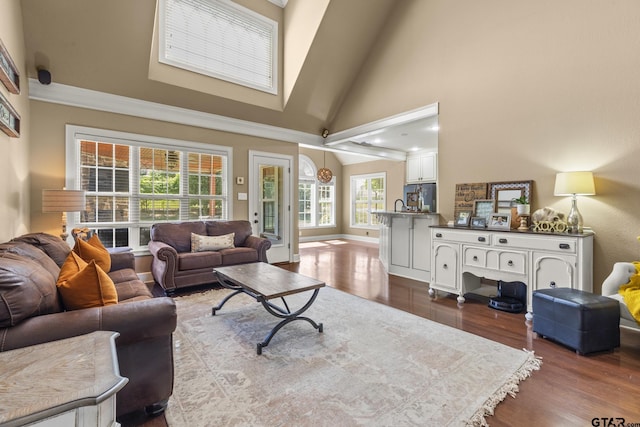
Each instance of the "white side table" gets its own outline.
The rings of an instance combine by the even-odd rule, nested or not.
[[[90,334],[18,349],[0,353],[0,426],[5,427],[21,426],[58,427],[118,426],[116,419],[116,394],[129,380],[120,376],[115,346],[115,338],[119,336],[117,332],[99,331]]]

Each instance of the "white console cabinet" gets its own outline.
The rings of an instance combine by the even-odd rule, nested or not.
[[[553,287],[566,287],[592,292],[593,283],[592,265],[593,249],[593,233],[576,234],[556,233],[541,233],[510,231],[482,230],[436,226],[431,228],[431,276],[429,293],[433,295],[438,290],[458,295],[458,303],[464,303],[466,293],[482,293],[481,278],[496,280],[524,282],[527,286],[527,318],[531,318],[532,308],[532,294],[535,290]]]

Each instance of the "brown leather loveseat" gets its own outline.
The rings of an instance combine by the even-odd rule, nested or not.
[[[151,229],[151,240],[148,245],[150,251],[153,256],[151,268],[155,281],[162,286],[167,293],[172,294],[176,289],[205,284],[216,283],[217,279],[213,271],[214,267],[255,262],[268,262],[266,252],[271,246],[271,242],[267,239],[253,236],[250,222],[245,220],[192,221],[177,223],[155,223]],[[192,245],[192,234],[201,237],[223,236],[233,233],[233,238],[229,247],[217,250],[207,250],[199,251]]]
[[[118,302],[111,305],[65,311],[64,300],[56,284],[62,266],[71,250],[67,243],[58,237],[42,233],[33,233],[18,237],[0,245],[0,352],[76,336],[100,330],[119,332],[120,336],[116,340],[116,348],[121,375],[130,380],[117,395],[117,416],[144,409],[148,412],[157,413],[165,409],[173,388],[174,371],[172,334],[176,327],[176,307],[174,301],[167,297],[154,298],[146,285],[139,279],[134,270],[134,257],[132,253],[111,254],[111,268],[108,275],[115,284]],[[56,354],[51,354],[51,365],[56,365]]]

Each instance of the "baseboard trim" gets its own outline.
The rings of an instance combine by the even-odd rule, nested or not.
[[[300,236],[298,241],[302,243],[306,242],[323,241],[327,240],[344,239],[359,241],[378,244],[380,239],[376,237],[363,236],[347,234],[332,234],[330,235],[308,236]]]

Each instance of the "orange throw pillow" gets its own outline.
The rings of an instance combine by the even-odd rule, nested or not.
[[[93,259],[80,271],[68,279],[58,284],[58,289],[61,295],[64,306],[68,310],[72,310],[118,304],[118,299],[115,285],[108,274],[101,269]]]
[[[111,256],[100,240],[97,234],[95,234],[87,241],[80,239],[76,240],[76,243],[73,249],[82,259],[88,263],[92,260],[95,260],[97,265],[100,266],[103,271],[107,273],[111,270]]]
[[[60,268],[60,272],[57,280],[57,284],[60,285],[60,284],[74,276],[88,265],[86,261],[79,257],[75,252],[71,251]]]

